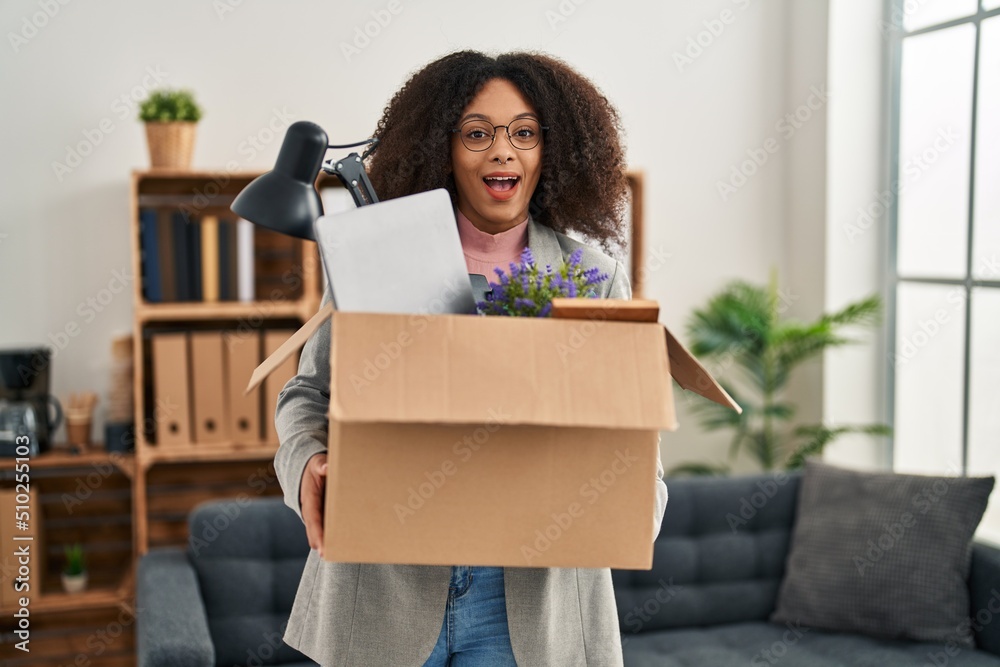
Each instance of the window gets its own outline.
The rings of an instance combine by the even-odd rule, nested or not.
[[[890,0],[890,34],[893,69],[891,174],[895,203],[891,223],[890,275],[892,283],[890,350],[895,469],[904,473],[994,475],[1000,472],[1000,0]],[[996,493],[979,534],[1000,543],[1000,493]]]

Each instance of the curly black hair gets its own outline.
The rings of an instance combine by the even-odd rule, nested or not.
[[[384,200],[444,187],[456,203],[457,193],[450,167],[451,132],[464,110],[489,79],[505,79],[518,88],[539,114],[542,123],[550,128],[545,135],[540,178],[529,207],[534,220],[561,232],[575,230],[607,247],[626,244],[623,221],[628,192],[621,123],[618,112],[593,83],[553,56],[531,53],[509,53],[492,57],[476,51],[461,51],[442,57],[416,72],[388,102],[374,134],[380,143],[370,157],[367,169],[377,196]]]

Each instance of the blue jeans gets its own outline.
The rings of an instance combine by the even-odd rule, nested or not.
[[[423,667],[516,667],[510,641],[506,610],[503,571],[503,567],[453,566],[446,608],[440,635],[429,659],[425,663]]]

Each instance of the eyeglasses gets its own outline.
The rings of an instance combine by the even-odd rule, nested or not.
[[[507,125],[492,125],[484,120],[474,119],[464,122],[460,128],[452,129],[451,133],[458,133],[464,146],[470,151],[479,152],[487,150],[493,145],[496,135],[496,131],[503,127],[511,144],[517,150],[531,150],[539,144],[542,132],[550,128],[541,125],[537,120],[530,118],[523,118],[512,121]]]

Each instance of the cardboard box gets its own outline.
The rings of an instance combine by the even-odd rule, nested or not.
[[[332,561],[417,564],[650,569],[651,565],[658,431],[676,429],[670,375],[682,385],[739,411],[738,406],[656,318],[655,302],[559,300],[548,319],[338,312],[326,306],[255,370],[250,390],[296,351],[325,320],[332,317],[330,415],[324,557]]]

